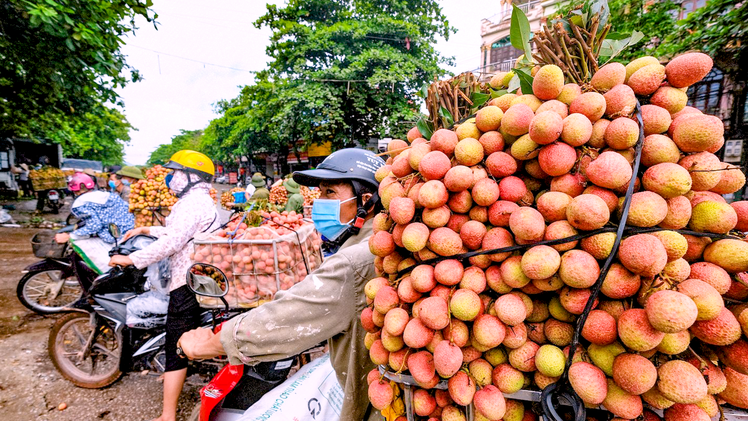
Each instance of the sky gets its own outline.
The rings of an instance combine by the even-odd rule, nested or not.
[[[204,129],[212,119],[217,117],[212,105],[222,99],[229,99],[238,95],[242,86],[254,83],[251,71],[262,70],[270,59],[264,54],[271,34],[267,28],[257,29],[251,24],[265,12],[267,0],[155,0],[153,9],[158,15],[158,30],[144,20],[139,21],[139,28],[126,38],[122,51],[127,57],[128,64],[140,72],[144,79],[118,90],[125,104],[125,115],[137,131],[131,131],[131,143],[125,147],[125,161],[129,164],[144,164],[157,145],[167,143],[182,130]],[[454,56],[456,65],[448,69],[456,73],[474,69],[480,64],[480,20],[495,14],[500,7],[497,0],[438,0],[449,23],[459,31],[447,41],[439,40],[437,50],[444,56]],[[283,4],[282,0],[268,3]]]

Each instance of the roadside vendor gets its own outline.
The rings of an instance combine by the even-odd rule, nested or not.
[[[228,355],[231,364],[254,364],[265,361],[276,361],[296,355],[327,339],[330,347],[330,359],[345,393],[339,420],[350,421],[377,419],[378,412],[369,405],[366,390],[368,372],[374,368],[364,343],[365,331],[359,320],[359,314],[366,307],[365,284],[375,276],[374,256],[369,249],[368,240],[372,233],[373,218],[380,209],[375,173],[384,163],[382,159],[363,149],[344,149],[332,153],[317,169],[297,172],[292,177],[299,185],[320,186],[322,196],[314,202],[312,213],[315,226],[337,252],[325,259],[321,266],[299,283],[287,290],[278,292],[274,300],[226,322],[218,335],[211,330],[199,328],[186,333],[181,337],[179,345],[189,358],[210,358],[220,355]]]
[[[249,200],[251,201],[258,200],[269,200],[270,193],[266,186],[264,178],[259,172],[255,172],[252,177],[250,184],[256,188]]]
[[[129,202],[130,189],[130,185],[135,182],[144,178],[141,170],[133,166],[126,166],[110,175],[108,184],[112,191],[121,197],[125,202]]]
[[[284,210],[289,212],[294,211],[297,213],[302,213],[304,204],[304,196],[300,192],[300,185],[291,178],[289,178],[283,182],[283,185],[286,190],[288,194],[287,202]]]

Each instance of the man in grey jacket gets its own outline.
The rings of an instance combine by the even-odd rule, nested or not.
[[[218,335],[207,329],[198,329],[185,333],[178,344],[189,358],[207,358],[227,354],[231,364],[254,364],[258,362],[280,360],[300,353],[325,340],[329,340],[331,361],[345,394],[340,420],[359,421],[373,417],[376,412],[368,405],[366,376],[374,367],[364,343],[365,331],[361,325],[359,315],[366,305],[364,290],[365,283],[375,277],[374,257],[369,250],[368,239],[372,233],[373,218],[379,209],[375,171],[385,163],[372,153],[361,149],[343,149],[332,154],[314,170],[296,172],[292,178],[301,185],[319,186],[322,195],[313,203],[312,218],[318,231],[328,240],[326,244],[333,254],[326,258],[319,268],[287,291],[279,291],[274,300],[226,322]]]

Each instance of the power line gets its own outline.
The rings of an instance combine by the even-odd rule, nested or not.
[[[168,53],[163,52],[151,49],[130,44],[128,46],[152,52],[154,53],[172,57],[184,60],[198,63],[211,66],[233,70],[238,71],[253,73],[257,73],[257,71],[253,70],[244,69],[227,66],[206,62],[199,60],[189,58]]]

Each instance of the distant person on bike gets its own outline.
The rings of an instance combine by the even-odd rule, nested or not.
[[[224,324],[219,334],[201,328],[185,333],[178,343],[188,357],[200,359],[228,355],[230,364],[253,364],[266,361],[275,361],[297,355],[327,339],[330,346],[330,359],[345,394],[340,416],[340,421],[357,421],[375,419],[376,412],[369,404],[367,396],[367,373],[374,368],[364,343],[365,331],[360,322],[359,315],[366,306],[365,284],[375,276],[374,255],[369,251],[368,239],[372,234],[373,218],[380,209],[375,172],[385,163],[382,159],[363,149],[342,149],[330,155],[316,169],[293,173],[293,179],[301,185],[320,187],[321,195],[313,203],[312,216],[316,229],[327,239],[328,249],[338,251],[325,259],[319,268],[288,290],[277,292],[274,300],[230,320]]]
[[[165,227],[139,227],[127,234],[125,239],[138,234],[152,235],[158,239],[147,247],[128,256],[114,255],[109,262],[109,266],[128,266],[133,265],[141,269],[168,257],[171,271],[170,293],[166,325],[166,372],[164,376],[163,409],[158,421],[174,421],[176,417],[177,403],[186,377],[188,361],[177,356],[176,349],[178,339],[183,333],[199,326],[200,307],[194,295],[186,285],[186,275],[191,264],[190,253],[192,249],[190,242],[196,234],[217,229],[220,225],[216,207],[210,195],[211,181],[215,172],[214,165],[209,157],[201,153],[189,150],[183,150],[174,154],[163,167],[175,170],[164,179],[167,186],[178,198],[165,222]]]
[[[129,212],[128,205],[118,195],[102,191],[94,191],[95,183],[89,175],[80,172],[74,174],[68,185],[69,190],[73,193],[75,199],[71,210],[72,214],[81,221],[77,223],[78,228],[69,234],[65,233],[55,235],[57,243],[64,243],[71,239],[78,240],[90,237],[98,237],[106,243],[113,244],[116,239],[109,233],[109,224],[113,223],[118,226],[120,232],[124,233],[134,228],[134,215]]]
[[[139,168],[132,166],[126,166],[111,174],[108,181],[108,184],[112,192],[116,194],[126,202],[129,202],[130,188],[131,184],[139,180],[144,179],[144,176]]]

